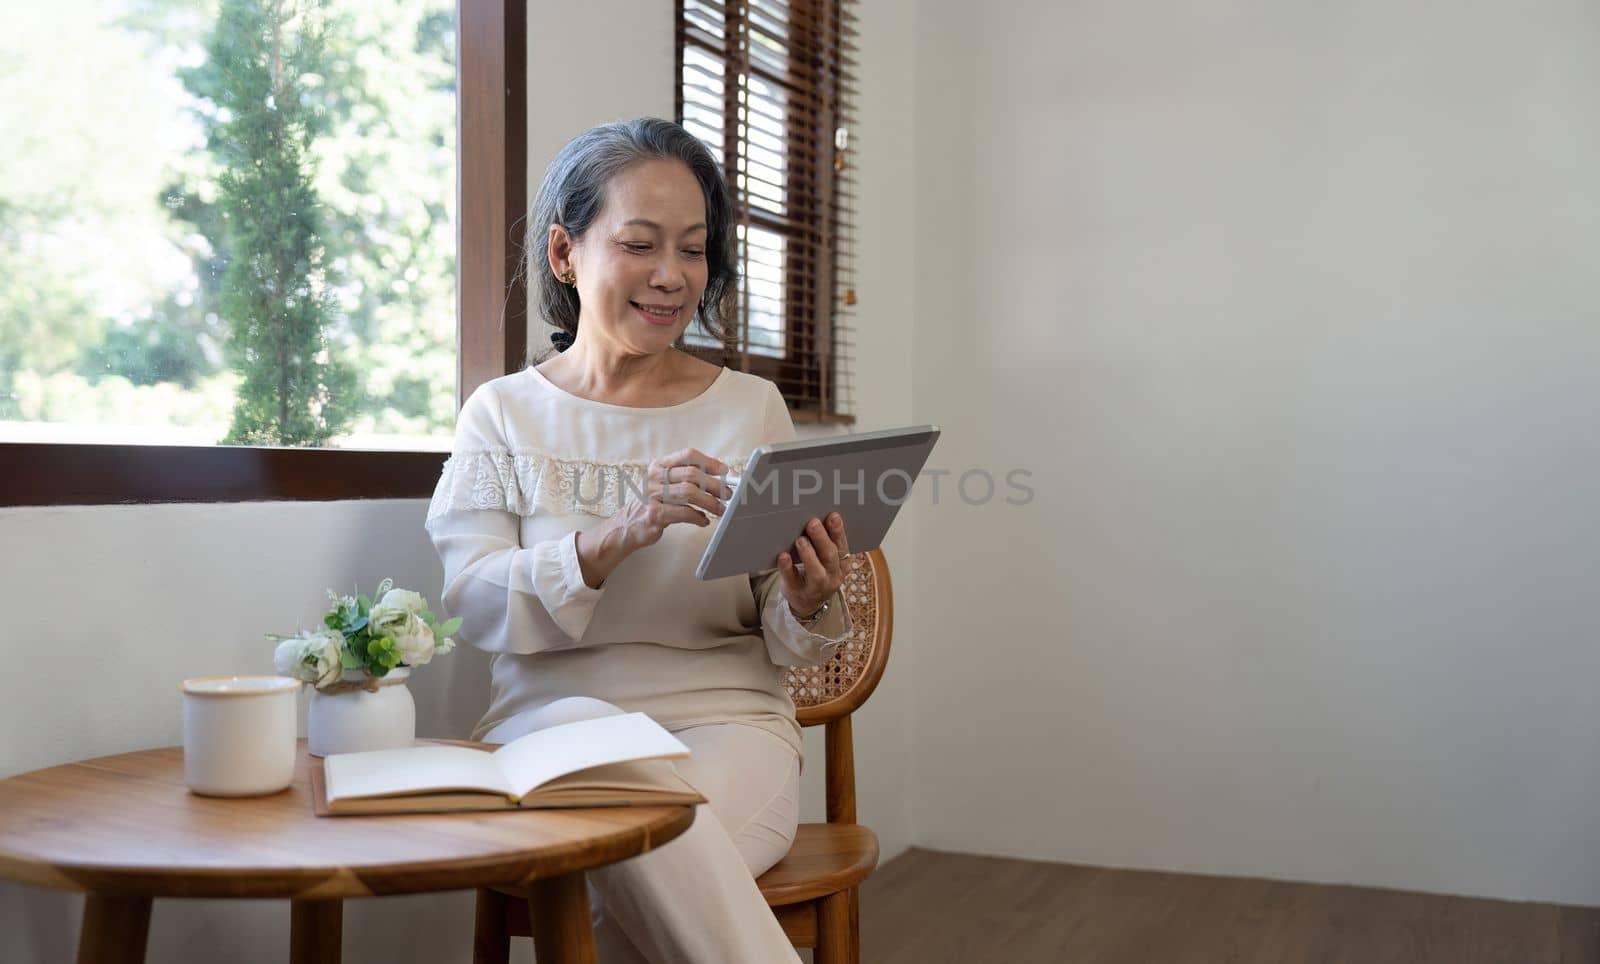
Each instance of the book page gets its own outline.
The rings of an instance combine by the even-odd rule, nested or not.
[[[491,753],[467,747],[428,745],[394,749],[329,755],[323,763],[327,798],[330,805],[336,800],[361,797],[386,797],[446,790],[478,790],[505,794],[509,800],[521,795],[514,793]]]
[[[629,713],[563,724],[524,735],[495,751],[493,756],[508,780],[514,798],[519,799],[534,789],[560,776],[602,765],[642,759],[681,758],[689,756],[689,749],[644,713]]]
[[[669,760],[657,759],[607,764],[558,777],[544,784],[532,792],[531,796],[538,797],[561,790],[580,789],[587,791],[663,791],[694,794],[698,792],[674,770]]]

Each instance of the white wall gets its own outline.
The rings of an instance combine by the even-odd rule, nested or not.
[[[0,777],[74,759],[181,742],[177,681],[185,676],[271,670],[272,645],[262,634],[313,625],[321,614],[324,587],[371,586],[387,574],[437,600],[441,573],[422,527],[425,502],[0,509],[0,608],[8,619],[8,670],[0,679]],[[530,197],[545,164],[568,138],[590,124],[648,114],[672,116],[672,6],[649,0],[530,6]],[[858,220],[862,238],[902,236],[912,210],[910,119],[912,43],[893,18],[909,16],[909,0],[865,10],[861,44],[882,54],[864,58],[860,165],[865,195]],[[911,422],[909,336],[910,245],[868,245],[862,257],[860,364],[856,396],[861,430]],[[908,845],[907,801],[911,624],[903,608],[895,660],[881,690],[857,718],[861,818],[880,832],[886,859]],[[149,947],[149,960],[277,962],[287,955],[287,902],[157,901]],[[456,894],[346,902],[345,961],[467,960],[471,933],[471,895]],[[0,960],[30,964],[70,959],[76,944],[81,897],[0,883]],[[466,648],[418,673],[412,684],[423,735],[465,736],[487,702],[487,656]],[[821,740],[808,749],[806,812],[820,816]],[[910,585],[911,553],[909,539],[887,546],[901,591]]]
[[[918,5],[916,149],[916,416],[944,424],[943,463],[1024,465],[1034,470],[1038,501],[1022,509],[950,507],[918,531],[916,729],[915,838],[920,845],[1100,864],[1358,883],[1600,905],[1599,609],[1593,604],[1600,563],[1600,333],[1592,285],[1600,222],[1600,34],[1584,1],[1439,6],[1421,2],[1015,3],[981,18],[950,0]]]

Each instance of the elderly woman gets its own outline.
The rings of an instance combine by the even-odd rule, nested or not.
[[[556,328],[554,357],[479,387],[462,406],[453,450],[428,513],[427,527],[445,567],[445,608],[464,619],[462,637],[493,654],[491,704],[473,737],[499,743],[559,722],[624,711],[645,711],[690,747],[693,756],[672,765],[708,799],[688,832],[662,849],[590,874],[598,951],[603,962],[757,962],[798,960],[753,881],[785,854],[796,832],[801,736],[781,675],[785,665],[814,665],[830,657],[851,625],[840,588],[847,545],[843,518],[813,519],[774,570],[703,582],[693,572],[732,491],[728,481],[756,446],[795,437],[787,406],[773,383],[707,363],[675,347],[693,320],[720,341],[735,280],[732,211],[722,172],[707,148],[675,123],[646,119],[594,128],[568,143],[547,169],[529,218],[530,269],[542,317]]]

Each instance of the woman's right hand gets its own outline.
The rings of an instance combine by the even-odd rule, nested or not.
[[[732,496],[732,489],[724,482],[729,466],[691,447],[652,461],[647,468],[642,494],[625,487],[626,499],[620,510],[600,525],[577,533],[577,551],[586,584],[597,589],[626,556],[659,541],[668,525],[680,523],[708,526],[712,521],[705,513],[720,517],[725,511],[725,500]]]

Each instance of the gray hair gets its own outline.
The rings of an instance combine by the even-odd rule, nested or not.
[[[529,214],[526,248],[530,292],[544,321],[571,336],[576,336],[581,305],[576,287],[559,281],[550,266],[547,252],[550,225],[561,224],[575,241],[582,238],[604,206],[606,187],[614,177],[636,162],[657,158],[682,161],[700,184],[706,207],[708,279],[696,313],[703,332],[725,345],[732,315],[736,273],[733,207],[721,167],[706,145],[679,125],[656,117],[599,125],[578,135],[563,147],[547,168]]]

